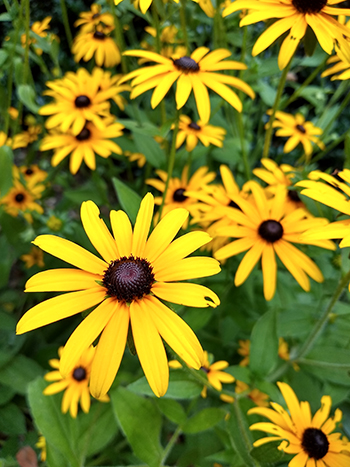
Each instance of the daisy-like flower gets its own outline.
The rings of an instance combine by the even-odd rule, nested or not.
[[[18,173],[16,170],[15,177],[16,175],[22,174],[27,184],[27,185],[32,186],[43,181],[47,178],[48,174],[47,172],[39,168],[39,166],[35,164],[33,164],[29,166],[20,166],[18,169]]]
[[[321,77],[326,77],[332,75],[331,81],[338,80],[346,80],[350,79],[350,62],[342,52],[342,51],[338,49],[335,55],[331,57],[327,60],[327,64],[331,64],[333,65],[321,74]],[[350,31],[350,23],[348,21],[347,26]]]
[[[64,391],[61,408],[62,413],[67,413],[69,409],[71,417],[76,418],[78,413],[78,402],[85,413],[89,412],[91,404],[89,385],[92,363],[96,351],[95,347],[91,346],[84,350],[84,351],[79,359],[69,373],[64,378],[59,371],[60,363],[60,359],[51,359],[48,364],[55,370],[48,373],[44,376],[45,380],[53,383],[45,388],[43,395],[52,395]],[[106,394],[101,400],[103,402],[109,402],[109,398]],[[61,359],[63,347],[60,347],[58,353]]]
[[[207,124],[203,124],[200,120],[196,122],[193,121],[187,116],[181,114],[179,122],[179,129],[176,140],[176,148],[179,148],[184,142],[186,139],[186,150],[190,152],[194,149],[200,140],[204,146],[208,146],[212,144],[218,147],[222,147],[224,138],[226,133],[226,130],[222,128]]]
[[[24,216],[28,222],[32,222],[32,217],[30,213],[31,211],[35,211],[41,214],[44,212],[43,209],[35,200],[41,196],[39,195],[34,195],[32,191],[27,189],[19,180],[14,179],[14,186],[10,189],[8,193],[0,199],[0,205],[4,205],[5,211],[13,217],[17,217],[21,212]]]
[[[110,68],[120,63],[121,57],[119,49],[113,38],[109,36],[114,27],[102,27],[100,24],[95,31],[87,32],[82,32],[75,37],[72,47],[72,52],[74,55],[74,59],[77,63],[82,59],[87,62],[94,57],[96,64],[101,67],[103,66]]]
[[[33,23],[31,27],[31,31],[37,35],[43,38],[47,37],[47,30],[51,28],[50,27],[49,24],[52,18],[53,17],[47,17],[42,21],[37,21]],[[21,40],[22,47],[26,47],[27,39],[26,34],[22,34],[21,39]],[[29,45],[34,45],[37,41],[35,37],[31,37],[28,39],[29,41]],[[39,47],[35,47],[35,51],[38,55],[42,55],[43,51]]]
[[[210,384],[213,388],[220,392],[222,391],[222,383],[226,383],[229,384],[234,382],[235,378],[231,375],[221,370],[223,370],[229,366],[228,362],[223,360],[215,362],[211,364],[209,360],[208,352],[204,351],[202,363],[200,370],[205,373]],[[207,396],[207,386],[204,386],[200,395],[204,398],[208,397]]]
[[[291,387],[285,383],[279,382],[277,383],[286,403],[289,413],[279,404],[271,402],[272,409],[257,407],[249,410],[247,414],[257,414],[267,418],[272,422],[261,422],[253,424],[249,429],[262,431],[274,435],[254,441],[254,447],[260,446],[268,442],[281,441],[277,449],[296,456],[288,463],[289,467],[349,467],[350,443],[342,441],[340,433],[332,433],[342,418],[342,412],[337,408],[334,417],[329,418],[332,402],[330,396],[323,396],[321,400],[321,408],[312,416],[309,402],[300,402]]]
[[[127,157],[128,158],[130,162],[136,162],[139,168],[141,168],[145,165],[147,161],[145,156],[141,153],[136,153],[129,151],[124,151],[123,155]]]
[[[350,30],[331,16],[343,14],[350,16],[350,9],[332,7],[337,4],[341,3],[345,0],[240,0],[236,0],[223,10],[224,18],[237,10],[250,9],[240,22],[241,27],[270,19],[277,18],[277,20],[263,32],[254,45],[251,55],[256,56],[267,48],[279,37],[289,30],[291,30],[282,43],[278,58],[279,69],[285,68],[296,50],[300,41],[306,33],[308,26],[313,30],[320,45],[326,53],[331,54],[335,45],[339,46],[350,60],[350,47],[344,36],[350,37]]]
[[[162,213],[162,217],[173,209],[182,207],[188,210],[192,214],[192,209],[197,200],[187,196],[186,191],[197,192],[214,180],[217,175],[213,172],[209,172],[207,167],[201,167],[189,178],[189,166],[185,166],[182,172],[181,178],[174,177],[170,179]],[[167,177],[167,173],[162,170],[157,170],[156,172],[160,179],[147,179],[146,183],[160,191],[163,192],[165,188]],[[160,196],[155,198],[155,203],[160,205],[162,201],[162,197]],[[183,227],[186,228],[187,224]]]
[[[269,405],[269,401],[268,403],[269,396],[261,391],[255,388],[250,390],[249,385],[245,383],[242,381],[236,380],[236,385],[235,390],[236,394],[240,394],[244,392],[247,392],[247,397],[253,401],[255,405],[259,406],[260,407],[268,407]]]
[[[19,258],[25,263],[25,267],[28,269],[35,265],[39,266],[40,267],[44,267],[43,255],[43,251],[38,248],[34,246],[33,246],[28,254],[24,254]]]
[[[70,292],[47,300],[33,307],[22,317],[17,326],[17,333],[21,334],[97,306],[82,322],[71,335],[64,348],[60,363],[60,371],[65,378],[73,370],[84,351],[100,336],[92,364],[90,390],[94,397],[99,398],[108,392],[117,372],[124,352],[130,325],[136,351],[146,377],[154,393],[160,397],[167,391],[169,370],[165,349],[161,337],[191,367],[199,369],[202,361],[203,350],[193,331],[179,316],[162,303],[163,300],[187,306],[203,307],[210,306],[216,307],[219,303],[218,296],[206,287],[191,283],[175,282],[218,274],[220,270],[218,262],[211,257],[185,257],[210,240],[209,235],[203,232],[192,232],[172,241],[187,218],[189,212],[184,209],[174,210],[161,220],[147,239],[153,216],[154,202],[152,194],[148,193],[142,200],[133,232],[128,216],[122,211],[111,211],[110,216],[114,239],[99,214],[99,208],[91,201],[83,202],[81,209],[81,217],[84,228],[91,242],[103,259],[96,256],[70,241],[53,235],[41,235],[32,242],[45,251],[77,267],[79,269],[58,269],[41,272],[30,278],[26,285],[26,292],[49,291],[59,291]]]
[[[285,144],[283,149],[284,153],[290,153],[300,142],[303,146],[306,158],[309,159],[313,151],[312,142],[318,145],[319,148],[323,150],[326,149],[324,143],[320,141],[318,137],[323,133],[322,129],[313,125],[313,123],[305,120],[304,116],[298,113],[294,116],[290,114],[281,111],[277,111],[272,126],[274,128],[279,128],[276,132],[276,136],[287,137],[289,138]],[[272,111],[266,112],[271,116]],[[269,128],[269,121],[265,126]]]
[[[114,19],[112,14],[107,12],[101,13],[102,8],[101,5],[96,4],[92,4],[90,11],[80,13],[79,16],[80,17],[74,24],[75,28],[80,26],[80,32],[85,33],[94,31],[97,26],[102,23],[103,25],[112,27],[114,24]]]
[[[45,105],[39,109],[39,115],[52,115],[46,121],[45,126],[49,129],[58,128],[65,134],[70,127],[74,135],[78,135],[83,129],[87,121],[92,121],[99,130],[105,129],[105,123],[101,117],[109,117],[110,104],[108,100],[114,96],[115,91],[113,87],[105,90],[100,90],[100,83],[104,72],[99,68],[94,68],[91,76],[85,69],[81,68],[75,73],[69,72],[61,79],[45,83],[51,89],[43,93],[56,99],[52,103]]]
[[[51,161],[52,166],[56,166],[66,157],[70,154],[70,170],[72,174],[76,174],[84,160],[87,166],[92,170],[96,170],[96,154],[104,158],[110,157],[111,153],[122,154],[122,150],[111,138],[121,137],[124,126],[116,122],[112,122],[109,118],[110,125],[106,123],[105,129],[99,129],[92,122],[87,122],[81,131],[75,136],[70,130],[65,134],[54,133],[43,138],[39,150],[44,151],[54,149],[54,154]]]
[[[242,112],[242,104],[236,93],[226,85],[232,86],[254,98],[255,94],[251,87],[238,78],[214,72],[225,70],[243,70],[247,68],[245,64],[231,60],[223,61],[232,53],[226,49],[218,49],[209,53],[209,49],[205,47],[199,47],[189,56],[185,56],[175,59],[168,58],[153,52],[138,50],[131,50],[124,53],[125,55],[144,58],[159,64],[137,69],[124,76],[122,81],[132,79],[131,84],[133,88],[130,95],[132,99],[155,87],[151,100],[151,105],[154,109],[165,96],[173,84],[177,81],[175,100],[178,110],[184,106],[193,90],[200,119],[203,123],[208,123],[210,116],[210,102],[207,88],[211,89],[218,94],[238,111]]]
[[[306,218],[304,209],[300,208],[288,214],[285,213],[286,190],[282,187],[277,188],[275,197],[268,201],[264,191],[256,182],[250,182],[249,186],[252,192],[253,200],[251,201],[232,195],[232,199],[241,208],[228,211],[227,216],[237,222],[237,226],[229,226],[218,229],[218,235],[226,235],[237,239],[217,251],[214,256],[220,261],[248,250],[237,269],[235,277],[235,285],[239,286],[245,281],[260,258],[264,282],[264,295],[266,300],[271,300],[275,294],[277,278],[277,264],[275,254],[305,291],[311,290],[308,275],[317,282],[323,282],[323,275],[315,263],[304,253],[290,243],[310,244],[329,249],[335,249],[334,243],[326,240],[320,241],[304,240],[300,238],[300,234],[313,227],[323,226],[327,224],[328,220],[321,218]]]

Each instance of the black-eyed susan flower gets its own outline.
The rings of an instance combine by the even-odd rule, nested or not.
[[[329,418],[332,402],[330,396],[324,395],[321,400],[321,408],[312,416],[309,402],[300,402],[291,387],[287,383],[277,382],[287,406],[289,413],[279,404],[271,402],[272,409],[259,407],[250,409],[247,414],[256,414],[267,418],[272,422],[259,422],[250,426],[251,430],[263,431],[272,435],[255,441],[253,445],[257,447],[269,442],[282,441],[277,449],[296,456],[288,463],[289,467],[349,467],[350,443],[342,441],[340,433],[332,433],[342,418],[342,412],[337,408],[333,417]]]
[[[170,179],[166,194],[162,216],[174,209],[182,207],[188,210],[192,215],[192,209],[197,200],[186,195],[187,190],[193,192],[197,192],[201,190],[215,179],[216,175],[214,172],[209,172],[208,167],[201,167],[189,178],[189,166],[185,166],[182,172],[181,178],[175,177]],[[162,170],[157,170],[156,173],[159,177],[159,179],[147,179],[146,183],[163,193],[164,191],[168,174]],[[155,198],[155,203],[159,205],[162,203],[162,197],[160,196]]]
[[[18,173],[16,167],[14,176],[18,178],[19,178],[19,174],[22,174],[26,183],[30,186],[32,186],[39,183],[44,181],[47,178],[48,174],[46,171],[42,170],[39,166],[35,164],[31,164],[30,166],[22,166],[18,167]]]
[[[235,389],[236,394],[241,394],[244,392],[246,392],[248,398],[256,405],[260,407],[268,407],[269,405],[269,401],[268,403],[269,396],[256,388],[251,389],[248,384],[247,384],[242,381],[236,380],[236,384]]]
[[[191,367],[199,369],[202,363],[203,351],[198,339],[188,325],[175,313],[163,304],[163,300],[187,306],[203,307],[210,306],[216,307],[219,303],[218,296],[206,287],[192,283],[176,282],[217,274],[220,270],[218,262],[211,257],[186,257],[211,239],[205,232],[191,232],[172,241],[189,215],[186,209],[173,210],[159,222],[147,239],[153,216],[154,198],[149,192],[141,202],[134,229],[124,211],[111,211],[110,217],[114,239],[99,214],[99,208],[91,201],[83,202],[81,209],[81,217],[84,228],[91,242],[103,259],[94,255],[74,243],[54,235],[41,235],[32,242],[45,251],[77,267],[79,269],[55,269],[36,274],[26,283],[26,292],[47,291],[69,292],[47,300],[33,307],[22,317],[17,326],[17,333],[21,334],[76,314],[98,305],[82,322],[71,335],[64,348],[60,363],[60,370],[64,378],[73,370],[84,351],[100,336],[92,364],[90,386],[91,395],[98,398],[107,393],[117,373],[124,351],[130,326],[136,351],[147,380],[156,395],[161,397],[167,391],[169,367],[162,339]]]
[[[99,68],[94,68],[91,75],[87,70],[81,68],[75,73],[69,72],[61,79],[45,83],[51,89],[43,93],[54,98],[53,102],[42,107],[38,110],[40,115],[51,115],[46,121],[45,125],[47,129],[59,128],[63,133],[67,132],[70,127],[75,135],[79,134],[83,129],[87,121],[92,121],[98,129],[105,130],[105,124],[102,117],[109,117],[110,104],[108,100],[114,96],[115,91],[113,87],[105,90],[100,90],[100,83],[103,76],[103,70]]]
[[[94,58],[97,66],[110,68],[120,63],[121,59],[120,51],[116,43],[110,34],[114,27],[104,27],[102,25],[97,26],[95,31],[87,32],[82,32],[75,37],[72,47],[72,52],[74,55],[74,59],[77,63],[81,60],[86,61],[86,62]]]
[[[3,205],[6,212],[12,216],[17,217],[20,213],[24,215],[28,222],[32,222],[31,212],[35,211],[42,215],[43,209],[36,201],[36,199],[40,198],[40,194],[34,195],[33,192],[26,187],[18,180],[14,179],[14,184],[13,186],[6,195],[0,198],[0,205]]]
[[[221,360],[210,364],[208,352],[204,350],[202,364],[200,370],[204,372],[211,386],[216,390],[220,392],[222,391],[222,383],[230,384],[234,382],[235,378],[231,375],[221,370],[226,369],[229,365],[228,361]],[[208,397],[207,396],[207,386],[204,386],[200,395],[204,398]]]
[[[80,32],[85,32],[83,33],[94,31],[96,27],[100,24],[107,26],[114,26],[114,19],[112,14],[107,12],[102,12],[102,6],[94,3],[90,6],[90,11],[82,12],[79,14],[79,18],[74,24],[75,28],[80,26]]]
[[[331,75],[331,81],[338,80],[346,80],[350,79],[350,62],[342,52],[342,51],[338,49],[335,55],[331,57],[327,60],[327,64],[332,66],[322,73],[320,77],[326,77]],[[350,23],[348,22],[347,26],[350,31]]]
[[[295,149],[300,142],[303,146],[306,158],[309,159],[313,151],[312,142],[316,144],[320,149],[324,150],[326,145],[318,138],[324,132],[321,128],[314,126],[312,122],[306,121],[303,115],[298,113],[294,116],[290,114],[281,111],[277,111],[272,126],[274,128],[279,128],[276,132],[276,136],[289,137],[283,148],[284,153],[288,153]],[[266,113],[271,114],[271,110]],[[266,126],[268,129],[269,121]]]
[[[38,248],[34,246],[33,246],[30,251],[30,252],[21,256],[20,259],[25,263],[25,267],[28,269],[35,265],[39,266],[40,267],[44,267],[43,255],[43,251]]]
[[[82,409],[86,414],[90,411],[91,401],[89,386],[92,363],[95,354],[96,348],[90,345],[83,353],[69,373],[64,378],[59,370],[60,364],[60,359],[51,359],[48,364],[55,370],[48,373],[44,376],[45,381],[54,382],[46,387],[42,394],[49,396],[64,391],[61,407],[62,413],[67,413],[69,409],[71,417],[76,418],[78,413],[78,406],[79,402]],[[110,398],[106,395],[99,399],[103,402],[108,402]],[[58,354],[61,359],[63,347],[60,347]]]
[[[66,157],[70,154],[70,170],[72,174],[76,174],[80,167],[83,161],[92,170],[96,170],[96,154],[104,158],[110,157],[111,153],[122,154],[122,148],[110,139],[121,136],[124,126],[116,122],[113,122],[108,118],[109,124],[106,123],[105,129],[98,129],[92,122],[87,122],[81,131],[75,135],[69,129],[66,134],[54,133],[43,138],[40,147],[41,151],[54,149],[54,154],[51,161],[52,166],[56,166]]]
[[[235,277],[235,285],[239,286],[245,281],[261,257],[264,288],[264,295],[266,300],[271,300],[275,293],[277,278],[277,264],[275,255],[277,255],[302,288],[306,291],[310,290],[309,276],[318,282],[323,282],[323,275],[315,263],[304,253],[298,249],[291,243],[310,244],[329,249],[335,249],[335,245],[331,241],[321,240],[303,240],[299,236],[309,228],[327,225],[328,220],[321,218],[307,218],[304,209],[297,209],[287,215],[285,211],[285,200],[287,195],[284,187],[279,187],[273,199],[268,200],[262,188],[255,182],[249,182],[249,186],[252,192],[252,199],[246,200],[239,196],[232,195],[233,201],[239,206],[240,210],[233,208],[226,213],[228,217],[237,222],[236,226],[223,227],[217,231],[218,235],[226,235],[237,239],[217,251],[214,256],[220,261],[248,250],[237,269]]]
[[[308,26],[313,30],[320,45],[328,54],[332,54],[335,45],[339,46],[350,59],[350,48],[344,36],[350,37],[350,30],[332,17],[341,14],[350,16],[350,9],[332,8],[337,4],[341,3],[345,0],[276,0],[272,1],[266,0],[236,0],[223,10],[224,17],[238,10],[250,9],[240,22],[240,26],[244,26],[267,20],[276,18],[277,20],[263,32],[254,45],[252,52],[254,57],[266,49],[278,38],[288,31],[289,33],[282,42],[278,57],[278,64],[280,69],[285,68],[296,50],[301,39],[305,36]]]
[[[154,88],[151,100],[151,105],[154,109],[166,95],[173,83],[177,82],[175,98],[178,110],[185,105],[193,89],[200,120],[204,123],[208,123],[210,116],[210,102],[207,88],[211,89],[218,94],[238,111],[242,112],[242,104],[236,93],[226,85],[231,86],[247,94],[252,98],[256,97],[254,91],[242,79],[214,72],[226,70],[243,70],[247,68],[245,64],[231,60],[223,61],[232,53],[225,49],[218,49],[209,53],[209,49],[205,47],[199,47],[189,56],[185,56],[175,59],[171,59],[155,53],[141,50],[131,50],[124,53],[125,55],[144,58],[159,64],[137,69],[124,76],[122,81],[132,79],[131,84],[133,88],[130,95],[131,100],[149,90]]]
[[[179,128],[176,140],[176,148],[179,148],[186,140],[186,150],[190,152],[197,146],[199,140],[206,147],[212,144],[218,147],[222,147],[224,138],[226,133],[226,129],[203,123],[200,120],[196,122],[191,120],[187,115],[180,115]]]
[[[37,21],[33,23],[30,29],[33,33],[43,38],[47,38],[47,30],[51,28],[50,27],[49,24],[52,18],[53,17],[47,17],[42,21]],[[32,36],[27,39],[27,38],[26,34],[22,34],[21,39],[22,48],[26,46],[27,40],[29,41],[29,45],[34,45],[34,48],[35,52],[39,55],[42,55],[43,52],[42,49],[36,46],[35,45],[37,42],[36,38]]]

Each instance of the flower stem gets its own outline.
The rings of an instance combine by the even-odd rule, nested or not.
[[[190,54],[190,46],[188,37],[187,33],[186,14],[185,8],[186,2],[186,0],[180,0],[180,17],[181,27],[181,31],[183,34],[183,39],[187,50],[187,54]]]
[[[160,466],[163,466],[167,458],[175,444],[178,438],[182,431],[182,427],[180,426],[178,426],[172,436],[168,443],[163,452],[163,456],[160,462]]]
[[[300,351],[297,356],[294,360],[296,361],[300,358],[308,354],[322,332],[329,318],[334,306],[340,297],[344,289],[350,281],[350,270],[345,276],[341,278],[332,298],[328,306],[320,318],[315,325],[310,334],[304,343]]]
[[[161,55],[161,42],[160,38],[161,34],[160,24],[157,7],[155,2],[153,2],[152,5],[152,13],[153,25],[156,30],[156,36],[155,40],[156,44],[156,52]],[[166,120],[166,112],[165,101],[163,98],[160,104],[161,120],[162,125],[165,124]]]
[[[273,126],[273,121],[274,123],[276,113],[278,109],[279,104],[284,88],[288,72],[290,68],[293,57],[292,57],[287,65],[284,69],[281,76],[279,83],[275,100],[272,110],[272,113],[269,122],[267,131],[265,137],[264,146],[263,151],[262,158],[269,156],[269,152],[272,138]]]
[[[241,150],[245,173],[247,180],[251,180],[251,170],[247,154],[245,147],[245,142],[244,131],[243,118],[241,113],[238,113],[238,127],[241,146]]]
[[[61,9],[62,13],[62,17],[65,31],[69,47],[71,48],[73,40],[72,34],[70,28],[65,0],[60,0]]]
[[[170,179],[171,179],[175,162],[176,150],[176,140],[178,132],[179,126],[179,121],[180,111],[176,109],[176,116],[175,120],[174,127],[172,142],[169,158],[168,166],[167,177],[162,198],[162,201],[159,210],[159,222],[161,219],[162,213],[165,201]]]
[[[125,50],[125,44],[121,28],[120,22],[115,10],[114,0],[109,0],[109,3],[111,11],[113,16],[115,29],[114,28],[114,32],[115,40],[119,49],[119,51],[121,55],[121,65],[123,74],[126,74],[128,71],[127,63],[126,61],[126,57],[122,54]]]

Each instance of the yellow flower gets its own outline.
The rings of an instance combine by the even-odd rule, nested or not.
[[[32,186],[43,181],[47,178],[48,174],[47,172],[39,168],[39,166],[35,164],[33,164],[29,166],[21,166],[20,165],[18,176],[20,172],[23,175],[24,179],[28,186]]]
[[[44,436],[40,435],[38,441],[35,445],[37,448],[41,450],[40,456],[40,460],[43,462],[45,462],[47,457],[47,451],[46,444],[46,440]]]
[[[205,373],[210,384],[213,388],[220,392],[222,391],[222,383],[226,383],[229,384],[234,382],[235,378],[231,375],[223,371],[221,371],[229,366],[229,362],[221,360],[210,364],[208,357],[208,352],[204,350],[202,364],[200,370]],[[207,396],[207,386],[204,386],[200,395],[204,398],[208,397]]]
[[[101,77],[99,85],[100,89],[104,91],[111,89],[114,91],[111,97],[112,100],[116,103],[120,110],[124,110],[127,100],[122,96],[120,94],[125,91],[130,91],[131,87],[126,84],[119,84],[120,80],[121,80],[122,76],[121,74],[114,75],[112,76],[110,71],[104,71]]]
[[[27,269],[31,268],[32,266],[36,265],[40,267],[44,267],[45,264],[43,260],[43,251],[38,248],[34,246],[33,246],[28,254],[25,254],[20,257],[21,260],[25,262],[25,265]]]
[[[66,157],[70,154],[70,170],[72,174],[76,174],[84,160],[88,167],[92,170],[96,169],[95,153],[104,158],[110,157],[111,153],[122,154],[122,150],[111,138],[121,137],[124,126],[116,122],[112,123],[108,118],[110,124],[105,123],[105,129],[99,129],[89,121],[77,135],[72,134],[72,131],[69,131],[65,134],[54,133],[43,138],[39,150],[44,151],[54,149],[54,154],[51,161],[52,166],[56,166]]]
[[[87,121],[92,121],[97,128],[101,130],[105,130],[105,123],[101,117],[108,117],[110,106],[108,99],[112,98],[115,92],[113,87],[105,90],[100,90],[100,85],[103,75],[103,71],[99,68],[94,68],[91,75],[84,69],[80,68],[76,73],[69,72],[61,79],[45,83],[51,89],[43,93],[56,99],[52,103],[45,105],[39,109],[39,115],[52,115],[46,121],[45,125],[49,130],[57,127],[64,133],[71,128],[74,135],[79,134],[83,129]]]
[[[215,8],[214,8],[212,3],[211,0],[192,0],[197,3],[198,3],[200,7],[208,17],[213,18],[215,14]]]
[[[114,26],[114,19],[112,14],[108,13],[101,13],[101,9],[102,9],[101,5],[95,4],[91,4],[91,10],[86,12],[79,13],[80,19],[76,20],[73,26],[77,27],[81,26],[80,31],[85,33],[89,32],[94,31],[96,27],[101,23],[106,26]]]
[[[309,159],[312,153],[313,149],[311,142],[313,142],[318,145],[320,149],[325,150],[325,145],[318,138],[324,131],[320,128],[316,127],[309,121],[305,122],[305,118],[299,113],[294,116],[278,110],[276,113],[275,119],[272,124],[273,128],[279,128],[276,132],[276,136],[289,137],[288,141],[285,144],[283,149],[284,153],[290,153],[300,142],[303,146],[306,158]],[[267,123],[266,128],[269,128],[269,123]],[[272,111],[267,112],[270,116]]]
[[[267,418],[272,422],[261,422],[253,424],[249,429],[262,431],[274,435],[256,440],[253,445],[257,447],[269,442],[282,441],[277,449],[296,456],[288,463],[289,467],[349,467],[350,443],[342,441],[340,433],[333,433],[337,423],[342,419],[342,412],[337,409],[333,418],[329,418],[332,401],[330,396],[323,396],[321,400],[321,408],[312,416],[309,402],[300,402],[291,387],[285,383],[279,382],[277,383],[287,405],[289,413],[277,403],[271,403],[272,408],[251,408],[247,414],[257,414]]]
[[[49,24],[52,18],[53,17],[47,17],[42,21],[37,21],[33,23],[31,27],[31,31],[43,38],[47,37],[47,31],[50,27]],[[26,34],[22,34],[21,39],[22,48],[26,46],[27,40]],[[29,42],[29,45],[36,44],[37,41],[34,36],[30,38],[28,38]],[[38,55],[42,55],[43,51],[39,48],[37,47],[36,46],[35,51]]]
[[[98,305],[82,322],[69,338],[63,351],[59,369],[64,377],[68,376],[85,350],[100,336],[92,364],[90,388],[92,395],[97,398],[107,393],[119,368],[128,336],[129,321],[136,351],[146,377],[153,391],[158,397],[164,395],[167,390],[169,369],[165,350],[161,337],[189,366],[200,369],[203,353],[200,343],[191,329],[179,316],[163,304],[161,300],[194,307],[218,306],[219,300],[215,293],[206,287],[192,283],[176,282],[217,274],[220,270],[218,262],[211,257],[185,257],[209,241],[210,237],[205,232],[192,232],[173,240],[188,216],[188,211],[181,209],[171,211],[155,228],[147,240],[153,216],[154,204],[153,196],[149,193],[142,200],[133,232],[128,216],[122,211],[111,211],[110,217],[114,238],[101,218],[99,208],[91,201],[83,202],[81,209],[81,217],[84,228],[92,244],[101,255],[102,259],[70,241],[54,235],[41,235],[32,242],[45,251],[77,267],[79,269],[53,269],[36,274],[26,283],[26,292],[51,291],[70,292],[47,300],[33,307],[22,317],[17,326],[17,333],[21,334],[76,314]]]
[[[96,65],[101,67],[104,66],[110,68],[120,63],[121,57],[118,47],[113,38],[109,37],[110,32],[114,28],[98,26],[95,31],[87,32],[82,32],[75,37],[72,47],[72,52],[74,55],[74,59],[77,63],[82,59],[88,61],[94,58]]]
[[[73,418],[77,417],[79,400],[82,409],[85,413],[89,412],[91,404],[89,385],[92,363],[96,351],[95,347],[91,346],[84,350],[74,367],[63,377],[59,370],[60,364],[60,359],[51,359],[49,362],[54,371],[47,373],[44,377],[45,380],[54,383],[46,387],[42,394],[47,395],[52,395],[64,391],[61,408],[62,413],[66,413],[70,410],[70,414]],[[105,402],[109,402],[109,397],[106,395],[99,400]],[[60,358],[61,358],[64,349],[61,346],[58,352]]]
[[[200,140],[204,146],[208,146],[212,144],[218,147],[222,147],[224,138],[226,131],[222,128],[203,123],[200,120],[196,122],[193,121],[187,116],[181,114],[179,122],[179,129],[176,140],[176,148],[179,148],[184,142],[186,139],[186,150],[190,152],[194,149]]]
[[[181,178],[174,177],[170,179],[162,213],[162,217],[173,209],[183,207],[187,209],[192,214],[192,208],[196,204],[196,199],[187,196],[186,191],[196,192],[200,190],[215,179],[216,174],[213,172],[209,172],[207,167],[200,167],[190,178],[188,174],[189,170],[189,166],[185,166],[183,170]],[[164,192],[167,177],[167,173],[162,170],[157,170],[156,172],[160,179],[147,179],[146,183],[151,186],[162,192]],[[155,197],[155,203],[160,205],[162,201],[162,197]],[[185,229],[188,223],[184,227]]]
[[[331,75],[335,75],[331,77],[331,81],[338,80],[346,80],[350,79],[350,62],[344,54],[339,48],[336,48],[336,55],[332,56],[327,60],[327,64],[335,64],[329,68],[321,74],[321,77],[326,77]],[[350,31],[350,20],[346,25]],[[336,75],[335,76],[336,73],[341,73]]]
[[[211,89],[218,94],[238,111],[242,112],[242,104],[236,93],[226,85],[232,86],[254,98],[256,93],[245,83],[238,78],[214,72],[224,70],[243,70],[247,68],[245,64],[231,60],[222,61],[232,53],[225,49],[218,49],[209,53],[209,49],[205,47],[199,47],[189,56],[183,56],[174,60],[155,53],[141,50],[133,50],[125,52],[124,55],[140,57],[159,64],[135,70],[125,76],[122,81],[132,79],[131,85],[133,89],[129,97],[132,99],[155,87],[151,100],[151,105],[154,109],[165,96],[173,84],[177,81],[177,85],[175,98],[178,110],[184,106],[193,90],[200,120],[204,123],[208,123],[210,116],[210,102],[207,88]]]
[[[255,388],[251,390],[247,384],[241,381],[237,380],[236,381],[236,386],[235,390],[236,394],[241,394],[241,393],[249,390],[247,397],[253,401],[257,406],[262,407],[268,407],[269,405],[268,401],[269,397],[268,395]]]
[[[129,151],[124,151],[124,153],[123,154],[128,158],[130,162],[137,162],[138,167],[141,168],[145,165],[147,161],[145,156],[141,153],[136,153]]]
[[[0,131],[0,147],[5,146],[13,147],[12,146],[12,139],[8,137],[6,133],[2,131]]]
[[[57,217],[53,215],[52,214],[48,220],[47,220],[46,224],[49,229],[53,231],[58,231],[62,229],[63,224],[62,220]]]
[[[44,209],[35,201],[40,195],[35,196],[32,191],[28,190],[19,180],[14,179],[14,186],[10,189],[8,193],[0,199],[0,205],[4,205],[5,211],[13,217],[17,217],[21,212],[24,216],[28,222],[32,222],[32,217],[29,211],[35,211],[42,215]]]
[[[239,364],[239,366],[243,366],[244,367],[249,365],[250,357],[250,340],[248,339],[246,340],[239,340],[239,347],[237,351],[240,355],[244,357]],[[279,339],[278,356],[282,359],[288,361],[290,358],[288,346],[287,342],[281,337]]]
[[[300,41],[305,35],[308,26],[313,30],[320,45],[326,53],[331,54],[336,43],[350,59],[350,47],[344,36],[350,37],[350,30],[336,20],[331,16],[342,14],[350,16],[350,9],[332,8],[336,4],[341,3],[345,0],[296,0],[236,0],[222,12],[224,17],[238,10],[249,9],[248,13],[240,22],[240,27],[266,20],[276,18],[278,19],[263,32],[254,45],[252,52],[254,57],[266,49],[279,37],[289,30],[289,34],[284,39],[279,52],[278,63],[280,69],[284,69],[292,57]]]
[[[322,218],[306,218],[304,209],[298,209],[289,214],[285,215],[285,208],[286,190],[282,186],[277,189],[276,194],[272,200],[267,200],[264,190],[255,182],[250,182],[254,203],[239,196],[232,196],[233,200],[242,210],[232,209],[227,213],[228,217],[237,222],[237,226],[229,226],[218,229],[218,235],[225,235],[239,239],[225,246],[216,252],[214,256],[220,260],[233,256],[248,250],[237,269],[235,277],[235,285],[239,286],[245,281],[261,257],[262,270],[264,282],[264,295],[266,300],[271,300],[275,294],[277,278],[277,264],[275,255],[277,255],[302,288],[306,291],[310,290],[309,276],[318,282],[323,282],[323,275],[314,262],[304,253],[290,243],[311,244],[329,249],[335,249],[335,245],[329,241],[308,241],[300,238],[301,233],[313,227],[326,225],[328,221]]]

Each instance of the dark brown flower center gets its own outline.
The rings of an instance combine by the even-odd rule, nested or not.
[[[201,369],[199,370],[201,370],[207,374],[208,374],[210,370],[207,368],[203,366],[199,368]]]
[[[183,194],[186,190],[182,188],[180,188],[176,190],[175,191],[173,194],[173,200],[176,202],[184,202],[187,198],[187,196]]]
[[[174,64],[179,71],[183,71],[185,73],[198,72],[200,68],[196,61],[191,58],[192,57],[185,56],[180,58],[173,61]]]
[[[25,172],[26,173],[24,174],[29,176],[33,174],[33,170],[29,168],[27,168]]]
[[[82,367],[79,367],[75,368],[72,375],[75,380],[79,382],[85,380],[87,375],[86,374],[86,370]]]
[[[103,32],[99,31],[96,31],[93,35],[94,38],[99,40],[103,40],[107,37],[106,36]]]
[[[25,195],[21,193],[19,193],[15,196],[15,200],[19,203],[21,202],[25,199]]]
[[[292,201],[296,202],[300,202],[301,201],[297,190],[288,190],[288,198]]]
[[[95,13],[92,17],[92,19],[97,19],[101,16],[100,15],[99,13]]]
[[[282,238],[283,234],[283,228],[281,224],[277,221],[273,220],[266,220],[261,223],[258,230],[259,235],[265,240],[271,243],[273,243]]]
[[[84,127],[81,132],[77,135],[75,137],[78,141],[82,141],[87,140],[90,138],[91,134],[90,130]]]
[[[108,268],[105,272],[102,282],[106,288],[109,296],[116,297],[118,300],[129,303],[136,299],[140,299],[145,295],[150,294],[154,279],[153,268],[147,260],[132,256],[127,257],[123,257],[117,260],[111,262]]]
[[[77,108],[81,108],[88,107],[91,103],[91,101],[89,97],[85,95],[79,95],[75,100],[75,105]]]
[[[190,122],[192,123],[188,124],[188,128],[195,130],[201,130],[201,127],[195,122]]]
[[[307,14],[313,14],[318,13],[326,6],[327,2],[327,0],[292,0],[292,3],[295,8],[301,13]]]
[[[306,131],[303,125],[298,124],[297,126],[296,124],[296,129],[300,132],[304,134],[306,133]]]
[[[323,458],[328,452],[329,446],[329,442],[327,437],[320,429],[312,428],[307,428],[304,432],[302,438],[302,446],[304,450],[309,456],[311,458],[318,460]]]

